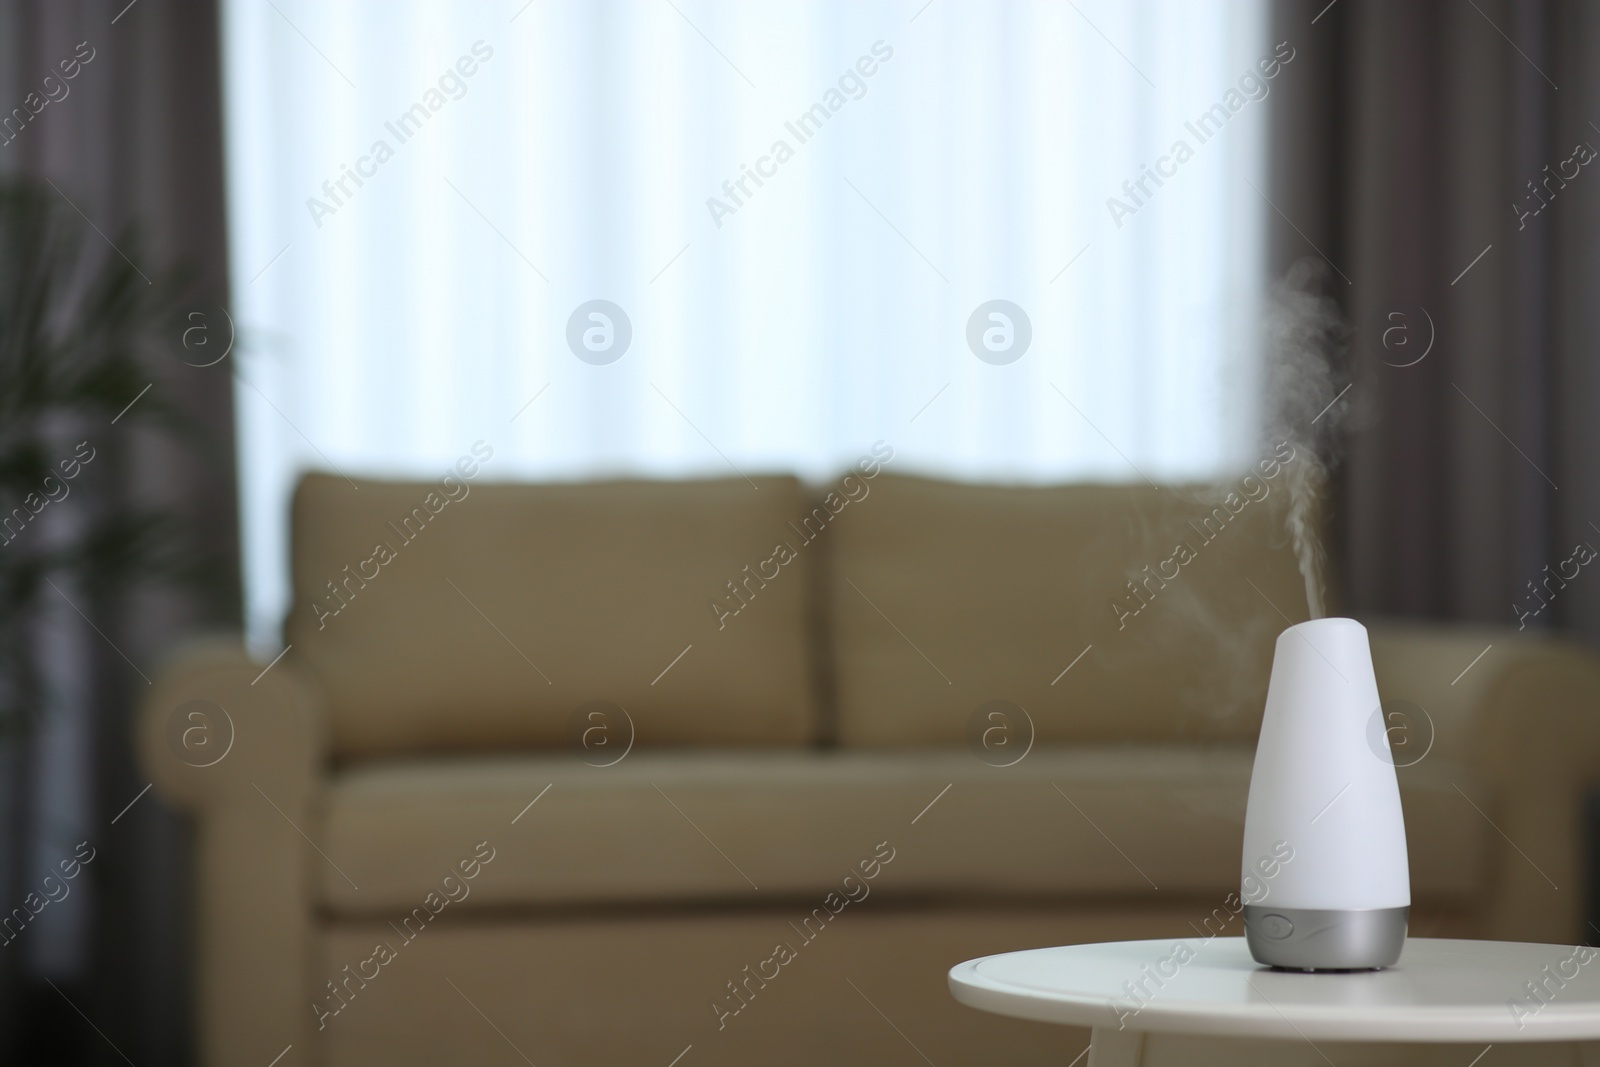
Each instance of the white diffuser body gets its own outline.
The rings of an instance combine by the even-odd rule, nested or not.
[[[1258,963],[1301,970],[1373,969],[1394,965],[1404,944],[1410,902],[1408,858],[1397,779],[1382,716],[1366,628],[1352,619],[1330,618],[1293,625],[1278,637],[1249,791],[1245,825],[1241,895],[1248,946]]]

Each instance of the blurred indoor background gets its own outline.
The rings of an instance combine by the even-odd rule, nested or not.
[[[134,712],[174,643],[200,632],[238,632],[263,667],[282,651],[290,592],[288,502],[299,474],[434,479],[478,438],[493,442],[490,481],[701,477],[779,471],[825,480],[883,437],[895,443],[895,472],[1000,484],[1198,482],[1253,462],[1264,420],[1260,321],[1270,282],[1311,256],[1348,324],[1340,454],[1325,501],[1336,602],[1351,615],[1520,626],[1600,644],[1600,580],[1574,581],[1546,604],[1532,586],[1577,543],[1600,538],[1600,361],[1595,354],[1600,193],[1580,168],[1600,141],[1600,9],[1568,0],[1128,2],[525,0],[390,3],[290,0],[3,0],[0,4],[0,166],[17,232],[30,217],[75,234],[59,300],[42,313],[109,330],[102,370],[52,396],[29,377],[25,293],[48,265],[11,255],[0,335],[0,433],[9,514],[42,450],[51,464],[87,440],[95,457],[7,552],[42,551],[5,575],[0,876],[7,908],[80,840],[94,842],[86,876],[0,957],[0,1060],[13,1063],[194,1063],[191,830],[149,787],[132,747]],[[1033,350],[1001,377],[965,343],[972,308],[999,297],[1025,310]],[[625,310],[630,357],[599,369],[568,350],[568,314],[593,298]],[[1154,182],[1146,175],[1181,137],[1194,149]],[[802,117],[830,91],[843,101],[808,129]]]

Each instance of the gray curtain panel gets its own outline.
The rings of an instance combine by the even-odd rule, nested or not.
[[[1600,176],[1586,161],[1600,145],[1600,8],[1579,3],[1296,1],[1274,7],[1274,41],[1290,41],[1302,56],[1278,87],[1273,122],[1271,265],[1278,271],[1305,255],[1321,256],[1335,265],[1329,288],[1351,319],[1349,440],[1334,497],[1335,558],[1350,611],[1572,629],[1600,640],[1600,577],[1573,560],[1579,542],[1600,549],[1600,378],[1594,330]]]
[[[170,364],[152,367],[152,389],[183,408],[204,431],[205,449],[188,449],[123,425],[95,427],[96,479],[79,486],[83,507],[118,498],[158,503],[181,518],[216,566],[215,588],[199,591],[160,590],[112,599],[87,589],[73,600],[90,622],[58,605],[37,622],[42,673],[77,682],[55,687],[33,736],[6,742],[4,774],[28,784],[8,805],[3,826],[6,909],[42,860],[40,842],[64,834],[93,842],[92,879],[28,934],[36,943],[8,947],[3,998],[10,1010],[0,1029],[0,1061],[180,1063],[190,1061],[186,844],[181,826],[144,788],[130,745],[131,715],[162,648],[198,626],[238,626],[237,514],[232,447],[231,358],[207,368],[174,332]],[[47,177],[107,239],[106,254],[131,222],[143,231],[141,270],[187,261],[199,270],[193,306],[220,349],[230,330],[222,310],[227,292],[218,24],[215,0],[9,0],[0,6],[0,113],[9,114],[54,73],[49,102],[0,146],[0,174]],[[92,53],[62,94],[58,63]]]

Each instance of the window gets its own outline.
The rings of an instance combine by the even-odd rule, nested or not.
[[[251,641],[270,648],[287,605],[285,505],[298,472],[315,467],[356,475],[432,475],[481,438],[495,448],[491,477],[563,479],[622,473],[662,476],[791,470],[821,478],[884,439],[896,449],[893,469],[997,480],[1203,479],[1248,461],[1256,430],[1254,351],[1265,206],[1258,193],[1270,82],[1253,74],[1269,51],[1262,5],[822,1],[784,4],[672,0],[464,3],[227,0],[224,27],[243,529]]]

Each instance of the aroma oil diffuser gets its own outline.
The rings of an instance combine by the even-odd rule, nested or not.
[[[1250,954],[1261,964],[1296,970],[1381,969],[1396,963],[1405,941],[1410,901],[1407,848],[1395,769],[1385,733],[1369,734],[1368,724],[1380,706],[1366,628],[1352,619],[1326,618],[1294,625],[1278,636],[1248,798],[1243,851],[1243,884],[1255,891],[1242,897],[1244,925]],[[1275,867],[1272,879],[1262,880],[1257,865],[1287,844],[1293,859]]]

